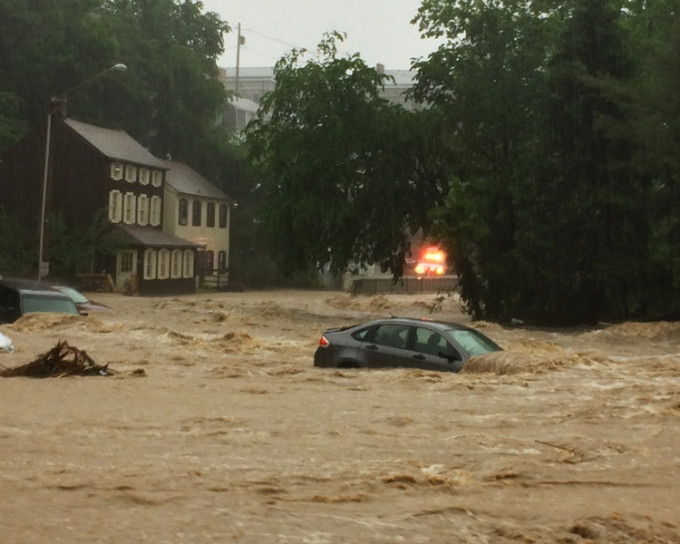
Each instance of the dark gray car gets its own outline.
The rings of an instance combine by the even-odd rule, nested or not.
[[[324,331],[314,357],[314,366],[321,367],[356,368],[361,367],[411,367],[432,370],[459,372],[468,358],[490,352],[503,350],[495,342],[476,330],[459,324],[423,319],[401,318],[390,318],[371,321],[363,324],[348,327],[331,329]]]
[[[45,284],[32,280],[10,279],[0,279],[0,323],[11,323],[27,313],[38,312],[57,312],[77,315],[79,313],[77,307],[69,297]]]

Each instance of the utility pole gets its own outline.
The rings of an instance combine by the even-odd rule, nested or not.
[[[241,34],[241,23],[238,23],[237,38],[237,47],[236,66],[235,89],[234,94],[239,97],[239,82],[240,60],[240,47],[245,44],[245,38]]]
[[[39,241],[38,272],[37,279],[39,281],[49,274],[49,262],[45,261],[46,229],[45,230],[48,187],[48,182],[50,167],[52,127],[53,117],[59,113],[65,117],[67,100],[69,95],[84,87],[109,72],[118,71],[125,71],[127,68],[125,64],[119,63],[98,73],[76,86],[57,97],[55,97],[51,100],[47,120],[45,154],[43,171],[41,209],[39,231]]]

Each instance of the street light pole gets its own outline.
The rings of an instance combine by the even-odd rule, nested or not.
[[[49,175],[49,166],[51,147],[52,120],[55,113],[60,110],[64,111],[67,101],[68,95],[84,87],[105,74],[114,71],[125,71],[127,68],[126,64],[118,63],[96,74],[85,81],[54,98],[50,102],[50,108],[47,119],[45,154],[42,184],[42,191],[41,212],[39,233],[38,281],[49,274],[48,263],[44,261],[45,229],[48,177]]]

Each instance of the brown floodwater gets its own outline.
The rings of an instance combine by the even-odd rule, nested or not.
[[[92,294],[114,310],[89,316],[30,315],[0,330],[14,341],[15,354],[0,353],[0,368],[24,365],[63,340],[119,373],[110,377],[0,378],[0,542],[11,544],[150,543],[517,543],[680,544],[680,323],[626,323],[575,330],[508,329],[491,323],[470,323],[453,298],[431,294],[360,297],[325,291],[273,291],[144,298],[109,294]],[[471,360],[459,375],[408,369],[362,370],[315,369],[311,363],[322,329],[388,315],[433,317],[473,324],[507,350]]]

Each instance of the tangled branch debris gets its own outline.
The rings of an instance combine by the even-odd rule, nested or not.
[[[108,364],[103,366],[97,365],[84,351],[68,345],[67,341],[59,341],[57,345],[49,351],[39,356],[31,362],[21,366],[0,371],[0,377],[14,377],[18,376],[38,378],[70,376],[92,376],[97,375],[108,376],[114,373],[108,369]]]

